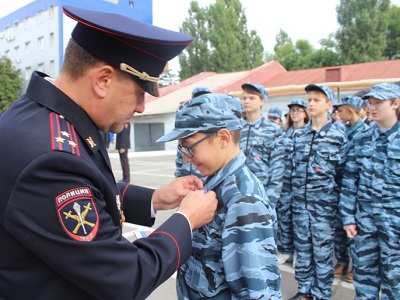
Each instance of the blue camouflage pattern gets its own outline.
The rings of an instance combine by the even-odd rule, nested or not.
[[[337,264],[342,265],[348,265],[350,261],[350,255],[349,250],[350,244],[350,240],[347,235],[343,228],[342,218],[338,213],[337,226],[335,236],[334,246],[335,252],[335,256],[337,260]],[[355,135],[368,129],[369,126],[365,124],[361,118],[353,125],[348,128],[347,126],[345,133],[347,137],[349,142],[352,141]],[[361,98],[359,98],[361,102],[362,101]],[[360,107],[362,102],[358,105],[360,105]]]
[[[330,121],[317,131],[313,130],[311,121],[294,133],[294,147],[291,183],[292,187],[292,212],[295,250],[297,254],[297,259],[295,267],[295,277],[298,283],[298,292],[305,294],[312,294],[315,298],[330,299],[332,292],[332,285],[334,277],[333,264],[333,256],[334,234],[336,225],[340,186],[344,165],[348,150],[348,142],[344,133],[336,128]]]
[[[354,96],[348,96],[341,98],[340,102],[337,103],[333,106],[338,107],[343,105],[347,105],[352,107],[358,110],[358,111],[360,110],[363,103],[363,101],[360,97]]]
[[[317,90],[323,93],[327,96],[328,100],[332,102],[333,103],[335,103],[335,99],[334,92],[327,86],[323,85],[311,84],[310,84],[305,87],[305,90],[308,94],[308,92],[313,90]]]
[[[281,109],[277,107],[272,107],[274,108],[270,108],[268,112],[268,116],[277,118],[281,118],[282,116],[282,111]]]
[[[354,284],[356,292],[356,299],[378,299],[381,290],[381,299],[400,299],[400,197],[400,125],[398,121],[391,129],[382,132],[374,122],[369,128],[355,136],[352,141],[343,177],[340,199],[340,213],[344,225],[357,225],[357,234],[351,241],[354,271]]]
[[[261,84],[257,83],[252,84],[248,83],[244,83],[246,84],[242,84],[242,89],[250,88],[251,89],[258,91],[261,95],[264,100],[268,100],[268,94],[265,88]]]
[[[276,208],[278,224],[277,239],[277,245],[279,253],[288,254],[292,254],[294,251],[294,241],[293,232],[292,215],[291,206],[292,190],[291,186],[292,166],[293,152],[294,148],[293,141],[294,130],[292,126],[286,130],[284,137],[284,158],[285,156],[284,164],[285,168],[283,178],[283,182],[281,195],[278,200]]]
[[[392,83],[381,83],[383,84],[379,84],[372,86],[368,93],[361,97],[365,100],[369,98],[369,97],[373,97],[377,99],[382,100],[400,99],[400,86],[396,84]]]
[[[192,300],[205,298],[222,299],[281,299],[280,283],[281,279],[277,258],[275,241],[276,221],[275,212],[266,195],[261,183],[257,178],[245,165],[246,156],[241,151],[233,160],[220,170],[205,183],[205,190],[212,190],[216,193],[219,203],[214,219],[208,224],[193,231],[192,255],[186,263],[179,269],[177,279],[177,287],[178,299]]]
[[[217,131],[222,128],[232,131],[237,130],[242,128],[241,118],[242,114],[242,108],[240,100],[236,96],[224,94],[210,93],[195,98],[180,105],[176,112],[174,129],[158,139],[157,142],[165,142],[182,139],[190,136],[198,132],[204,132]]]
[[[307,101],[301,98],[297,98],[292,100],[291,101],[287,106],[289,107],[289,108],[296,105],[299,106],[303,107],[304,108],[308,108],[308,104]]]
[[[209,93],[211,93],[211,90],[209,88],[202,86],[198,86],[194,88],[192,92],[192,98],[194,98],[201,95]]]
[[[279,125],[269,120],[263,116],[262,116],[251,124],[250,124],[245,120],[243,120],[243,127],[241,133],[240,147],[246,156],[246,165],[256,176],[263,184],[267,195],[273,206],[275,207],[277,202],[280,197],[282,188],[282,180],[285,166],[284,163],[283,132]]]

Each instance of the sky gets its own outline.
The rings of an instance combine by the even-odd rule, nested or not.
[[[273,0],[241,0],[242,5],[246,13],[248,30],[255,30],[260,37],[266,51],[273,52],[273,48],[275,44],[275,38],[281,29],[285,31],[294,42],[300,39],[307,39],[315,48],[319,48],[319,40],[328,37],[329,34],[335,32],[339,27],[336,17],[336,7],[340,2],[340,0]],[[188,11],[190,4],[190,0],[153,0],[153,24],[157,26],[172,30],[178,31],[183,22],[188,15]],[[0,0],[0,18],[5,15],[33,1],[31,0]],[[215,0],[197,0],[201,8],[207,6],[215,2]],[[174,70],[179,67],[178,60],[174,59],[169,66]],[[392,3],[400,4],[400,0],[392,0]]]

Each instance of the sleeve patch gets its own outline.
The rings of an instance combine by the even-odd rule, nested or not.
[[[96,206],[94,204],[94,200],[91,191],[89,187],[77,187],[66,191],[56,196],[55,201],[58,217],[62,227],[69,237],[77,241],[86,242],[92,241],[95,237],[98,231],[99,225],[99,218]]]
[[[74,126],[67,121],[63,116],[55,113],[50,113],[49,118],[50,116],[50,129],[51,147],[53,151],[59,151],[71,153],[75,155],[80,156],[80,151],[78,138]]]

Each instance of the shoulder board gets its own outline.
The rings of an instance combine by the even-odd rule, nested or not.
[[[80,151],[78,138],[74,126],[67,121],[63,116],[52,112],[49,116],[50,127],[50,131],[51,147],[53,151],[58,151],[67,152],[75,155],[80,156]]]

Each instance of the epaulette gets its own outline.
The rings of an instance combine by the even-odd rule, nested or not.
[[[73,125],[68,122],[63,116],[53,112],[49,114],[50,127],[51,149],[54,151],[58,151],[67,152],[75,155],[80,156],[80,151],[78,139],[77,134]]]

